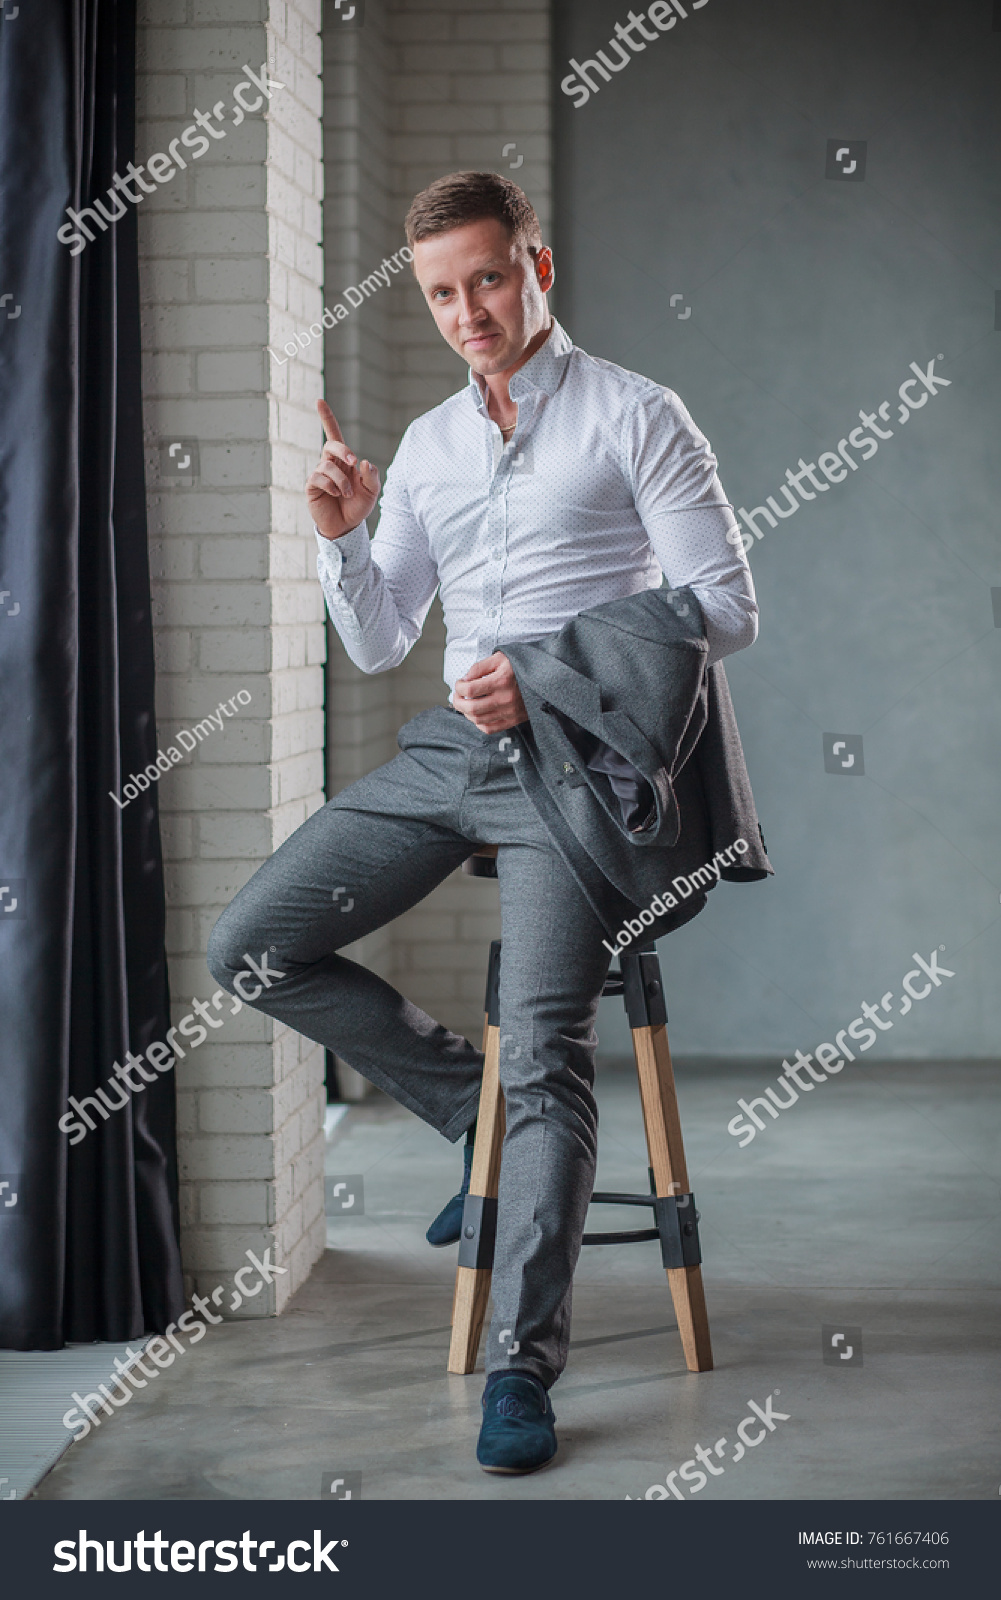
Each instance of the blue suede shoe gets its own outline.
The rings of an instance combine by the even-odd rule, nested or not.
[[[557,1451],[554,1413],[545,1387],[533,1374],[519,1370],[492,1374],[488,1377],[482,1401],[483,1417],[476,1453],[478,1462],[485,1471],[501,1474],[526,1474],[537,1470],[552,1460]]]
[[[468,1141],[463,1150],[464,1172],[460,1193],[452,1197],[431,1224],[426,1234],[427,1241],[434,1247],[443,1247],[457,1242],[460,1238],[465,1195],[469,1189],[474,1145]]]

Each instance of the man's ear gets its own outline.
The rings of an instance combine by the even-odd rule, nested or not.
[[[540,288],[544,294],[551,289],[556,277],[552,251],[551,247],[543,246],[535,257],[535,268]]]

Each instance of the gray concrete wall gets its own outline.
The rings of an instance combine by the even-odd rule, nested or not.
[[[750,513],[780,492],[787,468],[818,461],[886,400],[879,451],[832,483],[773,528],[762,517],[749,554],[762,611],[760,641],[727,667],[775,878],[767,885],[717,889],[704,915],[663,945],[675,1050],[724,1055],[806,1051],[886,996],[890,1010],[869,1057],[996,1056],[1001,1028],[997,709],[1001,659],[991,588],[1001,585],[997,432],[1000,338],[994,321],[999,249],[998,174],[985,155],[996,142],[999,33],[988,1],[849,0],[824,8],[776,0],[687,0],[674,24],[634,57],[578,109],[560,89],[571,59],[593,59],[628,13],[616,0],[558,0],[555,33],[556,238],[563,320],[580,345],[677,389],[714,444],[730,499]],[[955,973],[904,1014],[902,977],[940,945],[939,961]],[[897,389],[932,360],[950,384],[906,414]],[[825,735],[862,737],[862,754],[849,769],[825,771]],[[608,1001],[603,1046],[627,1042],[619,1008]]]

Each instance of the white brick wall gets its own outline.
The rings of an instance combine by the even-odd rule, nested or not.
[[[320,341],[281,365],[266,354],[320,315],[322,178],[319,0],[144,0],[140,18],[138,161],[177,137],[198,110],[223,105],[226,136],[144,203],[140,218],[144,320],[144,376],[157,656],[160,742],[244,688],[253,700],[164,779],[159,792],[167,863],[168,929],[174,1021],[216,988],[203,962],[207,935],[218,914],[252,873],[323,801],[323,609],[310,560],[312,537],[301,488],[319,443],[313,403],[320,386]],[[289,1271],[238,1313],[258,1316],[280,1310],[323,1250],[323,1050],[246,1008],[177,1067],[184,1263],[189,1287],[208,1292],[245,1262],[245,1250],[266,1250]],[[198,439],[201,476],[193,486],[158,482],[158,441],[176,436]],[[232,119],[233,87],[265,60],[284,88],[236,127]]]

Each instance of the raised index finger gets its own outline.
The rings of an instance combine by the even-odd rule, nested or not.
[[[344,438],[333,412],[326,400],[321,399],[315,404],[328,441],[344,443]]]

